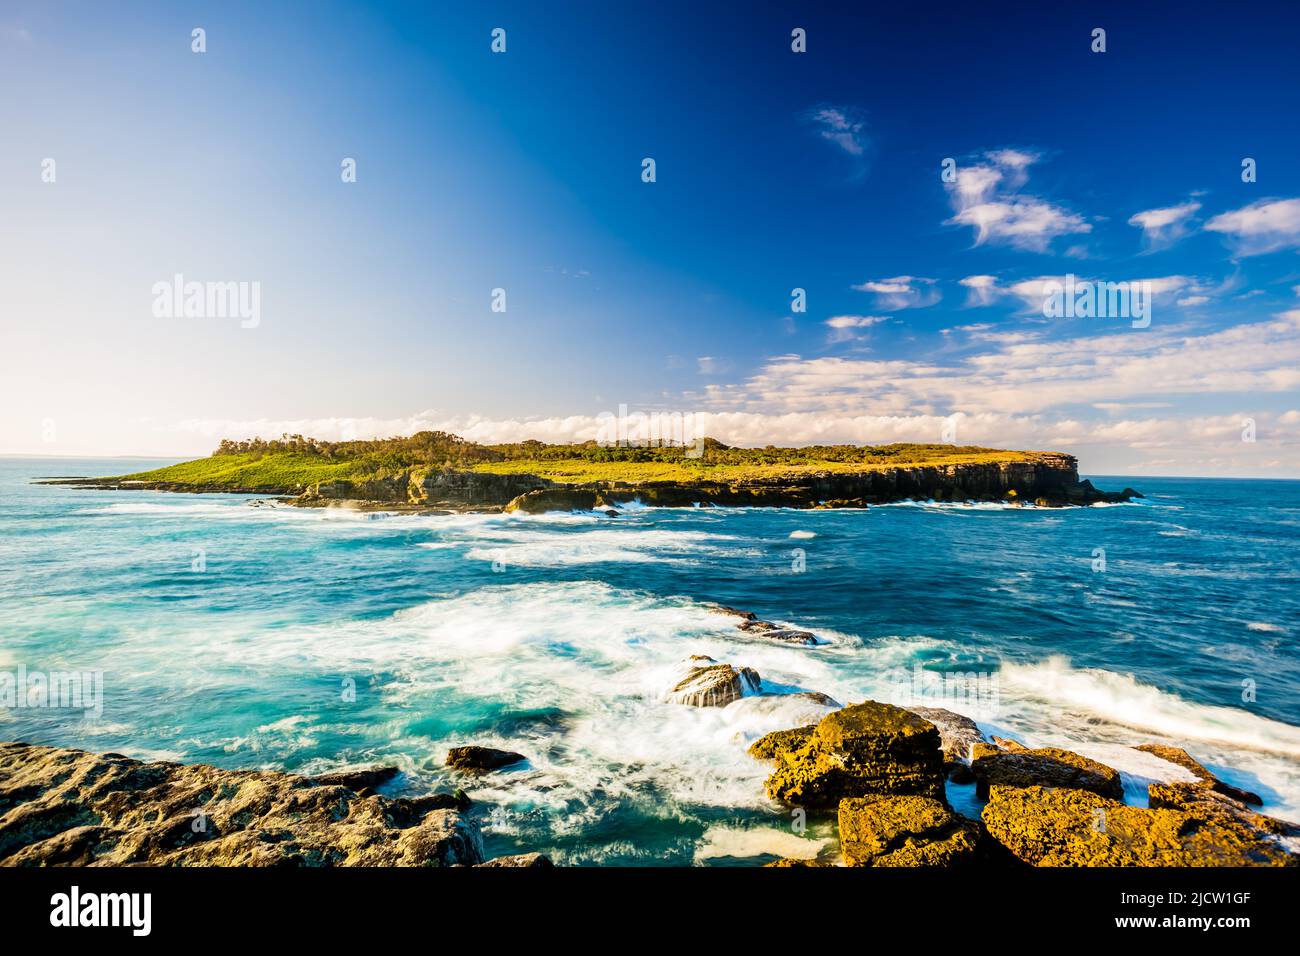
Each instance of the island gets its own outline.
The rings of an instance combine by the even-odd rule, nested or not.
[[[1051,508],[1120,502],[1142,496],[1131,488],[1108,493],[1079,478],[1076,457],[1059,452],[1006,450],[949,444],[821,445],[802,447],[738,448],[709,438],[695,444],[609,445],[596,443],[549,444],[538,441],[487,445],[442,432],[422,431],[405,438],[333,442],[285,434],[280,439],[223,440],[211,456],[146,472],[110,477],[44,478],[43,483],[117,490],[137,489],[197,493],[237,493],[276,496],[301,506],[343,506],[425,511],[545,511],[613,509],[633,501],[660,507],[711,507],[861,508],[898,500],[997,501]]]

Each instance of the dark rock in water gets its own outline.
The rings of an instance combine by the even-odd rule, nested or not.
[[[1036,786],[1068,788],[1087,790],[1115,800],[1121,799],[1123,793],[1121,777],[1118,771],[1082,756],[1062,749],[1049,747],[988,754],[979,757],[971,763],[977,784],[977,796],[987,800],[991,786],[1023,787]]]
[[[845,799],[839,803],[838,816],[841,854],[848,866],[923,867],[953,867],[973,864],[978,861],[982,827],[980,823],[960,817],[937,799],[912,795],[873,796]]]
[[[719,604],[712,604],[710,609],[726,614],[740,618],[745,621],[752,621],[756,620],[756,615],[752,612],[742,610]]]
[[[793,628],[787,628],[769,621],[759,619],[755,613],[719,604],[710,604],[712,610],[740,619],[737,628],[748,634],[787,643],[812,646],[827,643],[810,632]]]
[[[559,708],[538,708],[529,710],[513,711],[479,721],[470,732],[492,733],[508,738],[523,737],[538,738],[563,733],[572,725],[573,715]]]
[[[497,749],[471,745],[462,747],[450,748],[446,760],[446,765],[455,769],[472,772],[486,772],[499,769],[525,761],[527,758],[521,754]]]
[[[480,867],[538,868],[553,868],[553,864],[549,858],[542,854],[535,852],[530,853],[498,857],[476,865]]]
[[[344,786],[357,791],[365,791],[384,784],[399,776],[401,772],[397,767],[386,766],[362,769],[331,772],[307,778],[311,783],[320,786]]]
[[[503,511],[537,514],[553,511],[588,511],[596,509],[601,504],[597,493],[594,489],[575,486],[556,486],[533,490],[520,495],[507,503],[504,507]]]
[[[914,794],[942,800],[945,794],[939,733],[933,724],[901,708],[869,700],[861,704],[848,706],[824,717],[796,750],[775,746],[776,769],[765,783],[769,797],[790,805],[812,807],[836,807],[841,799],[876,794]]]
[[[968,785],[976,782],[976,777],[969,764],[957,761],[945,761],[944,768],[945,775],[950,782],[961,785]]]
[[[946,762],[969,764],[972,758],[972,752],[976,744],[987,743],[987,739],[972,719],[943,708],[931,707],[909,706],[909,711],[933,723],[939,731],[942,751]]]
[[[771,622],[760,620],[747,620],[738,625],[739,629],[747,633],[782,642],[807,646],[813,646],[824,643],[810,632],[791,628],[784,628]]]
[[[1199,815],[1165,806],[1132,807],[1087,790],[1064,788],[994,786],[981,816],[990,835],[1023,862],[1038,866],[1296,866],[1300,860],[1269,831],[1227,816]],[[1194,785],[1184,785],[1199,798],[1230,799]]]
[[[1185,750],[1171,746],[1155,744],[1143,744],[1133,748],[1148,753],[1187,769],[1200,779],[1202,786],[1244,803],[1262,805],[1263,801],[1259,795],[1233,786],[1218,779],[1214,774],[1188,754]]]
[[[0,865],[362,866],[445,866],[478,864],[484,857],[478,826],[455,810],[361,794],[351,787],[273,771],[231,771],[200,764],[146,763],[117,755],[96,755],[84,751],[0,743]]]
[[[760,675],[751,668],[734,666],[716,661],[706,656],[698,655],[683,662],[683,669],[665,694],[665,702],[695,706],[724,706],[750,693],[756,692],[761,685]]]
[[[779,752],[796,750],[805,745],[816,728],[816,724],[804,727],[772,732],[760,738],[750,745],[748,753],[758,759],[767,760],[775,760]]]
[[[622,513],[616,510],[612,509],[608,509],[603,513],[608,517],[616,517],[621,516]]]

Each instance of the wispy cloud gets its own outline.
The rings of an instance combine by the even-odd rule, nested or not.
[[[894,414],[1038,412],[1080,404],[1211,394],[1277,393],[1300,388],[1300,308],[1269,319],[1195,336],[1175,327],[1054,338],[1044,329],[981,336],[984,349],[950,364],[903,359],[806,358],[788,354],[771,360],[740,387],[720,388],[707,394],[719,405],[778,412],[855,410],[875,414]]]
[[[1092,227],[1084,218],[1061,206],[1021,191],[1028,181],[1028,168],[1041,158],[1039,154],[1018,150],[1004,149],[986,152],[981,161],[959,166],[954,182],[946,185],[954,212],[947,224],[971,226],[975,231],[975,244],[1000,243],[1032,251],[1045,251],[1057,236],[1091,232]]]
[[[883,311],[894,311],[910,308],[930,306],[939,301],[942,296],[935,279],[910,276],[897,276],[891,278],[876,280],[869,280],[853,285],[852,289],[874,295],[876,306]]]
[[[821,106],[808,113],[808,118],[817,128],[820,136],[853,157],[864,157],[870,142],[866,135],[866,124],[859,111],[851,107],[829,106]]]
[[[1143,237],[1148,250],[1152,251],[1168,247],[1189,233],[1192,218],[1201,207],[1200,202],[1191,201],[1179,205],[1149,209],[1135,214],[1129,218],[1128,223],[1143,230]]]
[[[998,281],[997,276],[982,274],[969,276],[960,280],[960,284],[968,289],[967,306],[985,306],[993,303],[999,297]]]
[[[1207,231],[1218,232],[1228,236],[1234,245],[1236,254],[1242,256],[1252,256],[1287,248],[1300,247],[1300,199],[1261,200],[1240,209],[1215,216],[1204,226]]]
[[[827,337],[829,343],[839,343],[855,340],[862,337],[858,331],[888,321],[888,316],[841,315],[832,317],[824,323],[830,330]]]

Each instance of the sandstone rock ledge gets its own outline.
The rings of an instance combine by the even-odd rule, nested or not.
[[[1225,784],[1180,747],[1141,744],[1138,748],[1189,769],[1196,779],[1190,782],[1152,783],[1148,789],[1148,807],[1126,806],[1119,771],[1062,748],[1031,748],[1000,737],[987,742],[974,721],[940,708],[905,709],[872,700],[831,713],[817,724],[770,733],[751,744],[749,754],[777,765],[766,783],[768,795],[778,802],[824,812],[836,808],[842,861],[849,866],[923,867],[1084,866],[1300,866],[1300,826],[1260,814],[1246,804],[1259,802],[1259,796]],[[975,780],[977,797],[987,801],[978,820],[958,815],[945,799],[944,776],[954,779],[958,767]]]
[[[388,798],[374,794],[369,785],[393,775],[391,769],[313,778],[271,771],[227,771],[203,764],[147,763],[110,753],[104,755],[18,743],[0,743],[0,866],[78,865],[321,866],[449,866],[482,864],[485,855],[478,825],[460,812],[467,803],[462,796],[438,794],[415,798]]]
[[[751,754],[771,753],[777,767],[765,783],[769,797],[792,806],[836,807],[843,798],[882,794],[923,796],[942,800],[945,792],[939,732],[932,723],[896,706],[870,701],[830,713],[814,727],[764,737],[751,746]]]

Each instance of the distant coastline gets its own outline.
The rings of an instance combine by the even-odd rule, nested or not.
[[[858,508],[901,500],[1004,501],[1052,507],[1128,501],[1141,495],[1130,488],[1104,492],[1078,476],[1077,459],[1064,453],[921,444],[815,446],[806,448],[734,448],[708,438],[696,445],[606,446],[591,442],[563,445],[526,442],[509,445],[480,445],[446,433],[424,432],[406,438],[333,443],[291,435],[278,440],[224,441],[212,456],[151,471],[118,476],[43,478],[40,483],[113,490],[141,490],[195,493],[235,493],[274,496],[300,506],[392,507],[400,510],[523,511],[614,509],[633,501],[664,507],[723,506],[737,507]]]

